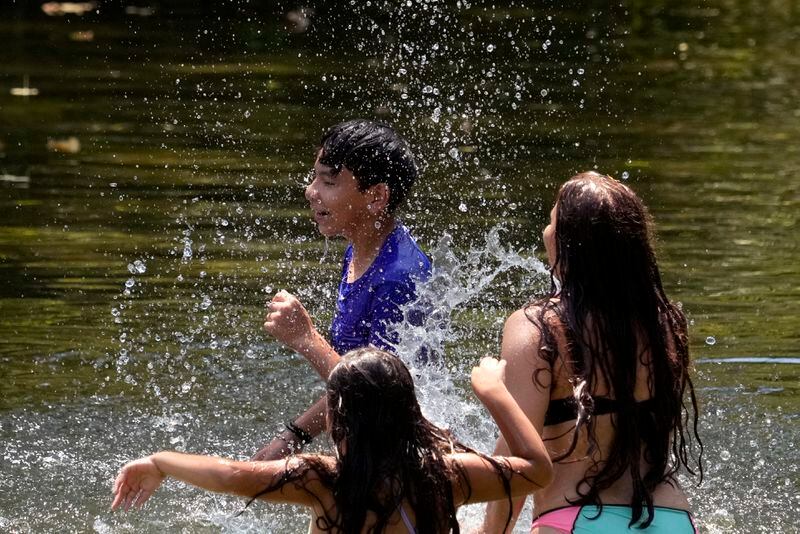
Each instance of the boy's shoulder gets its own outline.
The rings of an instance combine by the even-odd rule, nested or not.
[[[407,227],[399,223],[397,230],[392,235],[386,244],[385,253],[376,258],[378,270],[383,272],[385,279],[401,281],[413,276],[418,279],[424,279],[429,276],[431,268],[431,261],[419,246]]]

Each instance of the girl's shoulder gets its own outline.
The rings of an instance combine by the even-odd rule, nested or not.
[[[526,330],[534,330],[541,335],[544,329],[550,329],[557,325],[560,321],[558,311],[560,299],[556,297],[546,299],[542,299],[530,302],[514,312],[509,316],[506,322],[506,327],[516,328]]]
[[[317,512],[324,510],[329,510],[334,506],[333,487],[337,474],[337,460],[331,456],[312,454],[302,454],[293,457],[286,466],[290,469],[296,469],[299,476],[294,484],[310,497],[308,504]]]
[[[288,462],[289,467],[301,472],[305,481],[327,481],[335,477],[337,473],[337,462],[335,457],[327,455],[315,454],[300,454],[291,458]]]
[[[551,367],[566,348],[565,333],[560,311],[560,299],[555,297],[533,301],[511,314],[506,322],[503,335],[504,352],[510,356],[538,367]]]

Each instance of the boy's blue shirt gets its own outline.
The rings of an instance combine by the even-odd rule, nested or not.
[[[350,350],[371,345],[386,350],[393,350],[391,344],[398,342],[397,335],[389,331],[391,325],[403,321],[402,306],[416,299],[416,284],[428,279],[431,269],[430,261],[416,243],[405,226],[399,223],[386,239],[373,263],[361,277],[352,283],[347,283],[347,275],[352,255],[352,245],[347,247],[344,257],[341,281],[339,287],[336,311],[331,328],[332,347],[341,355]],[[414,313],[407,319],[418,325],[422,324],[422,313]]]

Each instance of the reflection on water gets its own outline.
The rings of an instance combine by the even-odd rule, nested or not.
[[[576,171],[594,167],[627,180],[646,198],[658,222],[660,258],[668,293],[689,313],[703,406],[708,475],[701,488],[687,488],[707,532],[786,532],[800,507],[797,441],[800,276],[796,227],[800,204],[799,12],[792,1],[748,6],[720,0],[698,6],[684,2],[629,2],[617,9],[587,1],[579,8],[486,7],[477,2],[411,4],[388,13],[378,4],[342,11],[335,2],[317,2],[314,10],[289,14],[268,8],[238,7],[220,17],[202,18],[189,4],[144,15],[111,6],[96,13],[47,17],[36,6],[0,7],[0,165],[0,462],[0,531],[90,530],[295,531],[303,526],[294,509],[256,506],[235,520],[241,501],[168,487],[144,515],[109,515],[108,485],[119,464],[134,456],[167,447],[245,457],[321,388],[303,363],[260,334],[261,309],[268,295],[283,287],[297,292],[321,324],[329,322],[342,243],[334,242],[328,255],[307,216],[301,186],[323,126],[356,115],[389,119],[412,139],[427,167],[405,217],[429,251],[448,232],[453,257],[470,272],[456,284],[477,284],[492,255],[471,263],[490,229],[503,222],[502,246],[515,252],[535,249],[557,184]],[[464,398],[466,370],[479,356],[496,350],[503,317],[547,282],[533,270],[516,268],[483,289],[484,298],[456,302],[446,352],[454,396]],[[485,448],[492,439],[470,403],[451,420],[469,421]]]

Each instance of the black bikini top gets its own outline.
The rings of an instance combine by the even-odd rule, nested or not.
[[[577,419],[578,415],[578,406],[575,397],[567,397],[550,401],[545,417],[544,426],[550,426]],[[620,403],[615,399],[606,397],[598,396],[593,398],[594,408],[592,415],[601,415],[619,412]],[[654,403],[654,398],[651,398],[637,402],[636,407],[640,410],[652,411]]]

